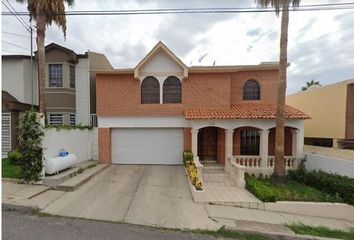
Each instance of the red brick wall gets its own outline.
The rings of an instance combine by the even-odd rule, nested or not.
[[[110,164],[112,163],[111,154],[111,129],[109,128],[99,128],[98,131],[98,139],[99,153],[99,157],[98,162],[104,164]]]
[[[191,136],[192,138],[191,132],[191,128],[184,128],[184,133],[183,131],[184,139],[184,150],[190,150],[192,149]]]
[[[285,134],[284,151],[285,156],[292,156],[292,134],[291,129],[286,127],[285,130]],[[269,133],[268,144],[268,155],[270,156],[274,156],[275,154],[275,128],[272,128]]]
[[[346,139],[354,139],[354,84],[349,84],[347,87],[347,97],[346,116]]]
[[[276,103],[276,95],[277,87],[276,83],[278,78],[278,70],[266,70],[262,71],[245,71],[236,73],[232,73],[231,90],[231,104],[236,104],[242,102],[244,102],[243,97],[243,86],[246,81],[250,79],[253,79],[258,81],[260,85],[261,89],[261,100],[258,102],[267,103]],[[255,101],[250,101],[253,102]]]
[[[255,79],[259,81],[261,85],[261,102],[276,102],[276,87],[277,71],[273,70],[268,71],[248,71],[233,73],[191,73],[188,78],[184,79],[182,83],[182,104],[141,104],[140,87],[140,80],[135,79],[132,74],[111,75],[107,74],[97,74],[96,79],[97,109],[97,116],[103,116],[156,115],[183,115],[183,110],[192,108],[225,109],[229,108],[231,104],[240,103],[242,100],[242,91],[244,82],[249,79]]]

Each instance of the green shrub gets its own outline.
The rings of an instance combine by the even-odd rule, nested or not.
[[[188,151],[184,151],[183,154],[183,160],[185,166],[187,162],[188,161],[193,161],[193,154],[192,152],[187,150]]]
[[[21,119],[19,127],[19,150],[21,153],[22,157],[19,165],[21,169],[21,178],[28,182],[35,182],[41,179],[41,174],[43,166],[43,157],[42,138],[44,135],[44,131],[43,126],[39,123],[39,119],[37,119],[37,112],[33,111],[26,111],[24,115]]]
[[[264,202],[276,202],[277,200],[278,193],[273,189],[267,186],[264,182],[260,182],[257,178],[246,174],[245,179],[246,177],[246,188],[252,193],[259,199]]]
[[[8,159],[11,164],[15,165],[19,165],[20,162],[22,157],[21,153],[17,150],[12,151],[8,152]]]
[[[289,171],[288,178],[305,184],[314,188],[318,189],[318,190],[335,196],[339,196],[344,202],[349,204],[354,205],[354,179],[336,174],[332,174],[321,171],[309,171],[300,168],[296,170]]]

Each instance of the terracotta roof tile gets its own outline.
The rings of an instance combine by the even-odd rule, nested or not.
[[[188,120],[207,119],[276,119],[276,105],[272,104],[254,103],[243,103],[241,104],[231,105],[230,109],[218,109],[220,110],[212,109],[190,109],[184,111],[185,118]],[[301,111],[287,105],[286,104],[285,111],[285,119],[309,119],[310,117]]]

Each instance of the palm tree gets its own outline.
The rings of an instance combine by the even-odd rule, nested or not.
[[[312,81],[306,82],[306,86],[304,86],[300,89],[303,91],[305,91],[309,89],[310,87],[315,86],[320,86],[322,85],[318,82],[320,81],[315,81],[314,79],[310,80]]]
[[[45,110],[45,83],[46,79],[45,66],[45,49],[44,45],[45,41],[45,35],[46,27],[52,24],[53,21],[57,25],[63,30],[64,38],[66,37],[66,24],[65,7],[64,3],[68,3],[68,6],[72,6],[75,0],[15,0],[18,2],[23,3],[27,3],[27,9],[29,12],[30,21],[34,20],[36,22],[37,38],[38,63],[39,85],[39,111],[43,118]]]
[[[287,51],[288,35],[289,13],[289,6],[292,5],[292,7],[298,7],[301,0],[255,0],[258,5],[262,7],[266,7],[270,6],[275,8],[278,17],[281,10],[282,13],[281,22],[280,53],[279,64],[279,75],[277,91],[277,102],[276,125],[275,155],[275,163],[274,168],[273,179],[278,180],[284,179],[285,175],[284,152],[284,141],[285,119],[284,113],[285,103],[286,86],[287,76]]]

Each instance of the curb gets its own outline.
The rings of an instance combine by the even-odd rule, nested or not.
[[[23,205],[12,203],[2,203],[2,209],[4,210],[11,211],[15,211],[23,213],[36,213],[40,211],[41,210],[38,206],[32,205]]]
[[[250,234],[257,234],[269,237],[274,240],[328,240],[333,239],[335,238],[330,238],[314,236],[304,235],[290,234],[282,233],[270,232],[260,231],[248,230],[240,229],[233,227],[229,227],[225,226],[224,229],[230,231],[234,231],[239,233]]]

